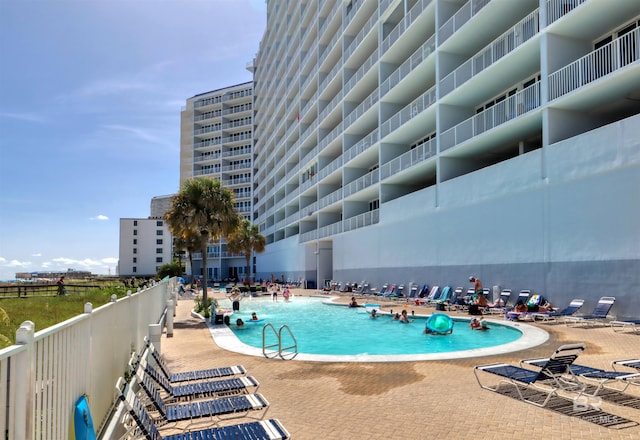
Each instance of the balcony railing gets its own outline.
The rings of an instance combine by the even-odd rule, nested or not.
[[[343,220],[343,232],[345,232],[374,224],[379,223],[379,210],[377,209]]]
[[[440,139],[440,152],[446,150],[484,132],[496,127],[508,121],[540,107],[540,83],[538,82],[509,97],[486,110],[477,114],[443,133]]]
[[[383,138],[409,121],[433,105],[436,99],[436,87],[434,86],[419,97],[383,123],[380,127],[380,136]]]
[[[547,0],[547,25],[551,24],[571,11],[586,1],[587,0]]]
[[[489,0],[470,0],[462,7],[448,20],[439,28],[439,44],[443,43],[457,31],[491,1]]]
[[[539,9],[530,14],[475,55],[474,57],[468,60],[444,78],[441,83],[440,94],[442,97],[449,93],[508,54],[539,33]]]
[[[384,164],[380,168],[380,173],[381,179],[385,179],[406,169],[423,162],[436,155],[437,148],[435,139],[432,139],[424,143],[394,159]]]
[[[352,182],[348,184],[344,187],[344,197],[348,197],[350,195],[360,191],[369,187],[379,182],[379,172],[376,168],[376,170],[370,172]]]
[[[585,56],[549,75],[549,101],[553,100],[592,82],[608,75],[631,64],[637,63],[640,58],[640,27],[633,31],[623,35],[610,43],[597,49]]]

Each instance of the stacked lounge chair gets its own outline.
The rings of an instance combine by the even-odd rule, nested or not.
[[[162,437],[153,419],[147,410],[144,404],[131,389],[127,384],[125,391],[118,388],[119,400],[124,406],[134,425],[130,429],[132,436],[138,435],[146,439],[161,440],[185,440],[218,439],[226,438],[240,440],[250,439],[255,440],[282,440],[291,438],[290,434],[277,419],[262,420],[191,431],[187,430],[181,433]]]

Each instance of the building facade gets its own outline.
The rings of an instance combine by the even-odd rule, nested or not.
[[[253,83],[249,82],[197,95],[188,99],[181,116],[180,183],[190,178],[203,176],[219,179],[223,185],[234,193],[236,209],[244,218],[251,220],[252,204],[252,189],[254,160],[253,151]],[[226,244],[223,240],[210,243],[208,247],[208,279],[213,280],[235,279],[240,280],[246,278],[246,262],[243,255],[235,255],[227,251]],[[202,275],[202,253],[194,253],[192,275]]]
[[[617,297],[622,305],[639,308],[640,241],[640,2],[621,0],[269,0],[267,27],[254,63],[254,150],[256,167],[253,192],[253,221],[267,238],[267,251],[257,256],[257,276],[326,281],[409,284],[465,285],[470,274],[481,278],[487,286],[534,290],[561,304],[575,296],[586,298],[586,308],[606,293]],[[191,173],[203,170],[191,165]]]
[[[158,268],[173,261],[172,236],[167,224],[161,218],[153,218],[120,218],[120,231],[118,273],[120,277],[155,277]]]

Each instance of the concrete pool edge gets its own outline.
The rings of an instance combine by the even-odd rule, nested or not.
[[[448,360],[505,354],[535,347],[544,343],[549,339],[549,333],[538,327],[518,322],[497,320],[485,318],[488,322],[515,328],[523,334],[518,340],[505,344],[490,347],[450,352],[423,354],[399,355],[369,355],[365,354],[351,355],[324,355],[299,353],[292,359],[288,356],[286,360],[293,360],[323,362],[398,362],[421,361]],[[192,312],[192,316],[202,318],[206,323],[214,342],[222,349],[241,354],[260,357],[264,357],[262,349],[247,345],[240,341],[229,327],[223,324],[212,324],[209,320],[205,320],[201,315]],[[467,319],[462,317],[455,317],[459,319]]]

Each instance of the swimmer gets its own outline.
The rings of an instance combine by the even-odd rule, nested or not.
[[[375,308],[373,309],[372,310],[370,316],[371,319],[374,319],[378,317],[377,314],[377,312]]]
[[[239,317],[236,321],[236,324],[238,328],[244,328],[244,323],[242,319],[240,318]]]
[[[407,310],[403,310],[399,318],[399,321],[402,323],[409,323],[408,314],[407,315]]]
[[[395,320],[393,321],[398,320],[399,322],[400,318],[400,314],[399,313],[395,313],[393,316],[393,318],[391,319]]]
[[[352,308],[358,307],[358,304],[355,298],[356,297],[351,297],[351,300],[349,304],[349,307]]]
[[[258,319],[256,312],[252,312],[251,319],[251,320],[255,321],[259,320]]]

